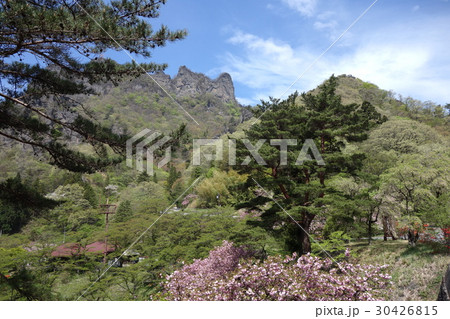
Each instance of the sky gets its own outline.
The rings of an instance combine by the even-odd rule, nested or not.
[[[441,104],[450,103],[450,0],[228,0],[168,0],[166,5],[162,6],[160,17],[154,24],[163,23],[173,29],[187,29],[188,35],[185,40],[169,44],[165,47],[155,49],[152,61],[170,64],[165,73],[175,76],[180,66],[184,65],[195,72],[200,72],[214,78],[227,71],[233,79],[237,99],[243,104],[256,105],[261,99],[266,100],[270,97],[285,98],[295,91],[303,92],[314,88],[332,75],[349,74],[375,84],[384,89],[425,101],[429,100]]]

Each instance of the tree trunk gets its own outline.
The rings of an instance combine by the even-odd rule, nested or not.
[[[288,194],[286,189],[283,184],[280,184],[278,185],[285,198],[285,199],[289,199],[290,198],[289,194]]]
[[[417,242],[419,238],[419,233],[414,231],[415,230],[409,229],[408,230],[408,243],[411,247],[415,247]]]
[[[306,213],[303,218],[303,221],[298,224],[302,227],[300,228],[297,224],[297,227],[299,227],[298,232],[298,250],[297,248],[299,255],[301,255],[306,254],[311,252],[311,243],[309,234],[310,230],[310,226],[315,216],[311,214]]]
[[[311,252],[311,246],[310,239],[307,233],[306,233],[302,230],[300,230],[299,237],[299,242],[300,246],[299,253],[301,255]],[[309,230],[304,229],[308,232]]]
[[[397,236],[390,217],[385,215],[384,217],[383,215],[383,227],[384,237],[384,241],[387,241],[387,237],[391,237],[393,241],[397,239]]]
[[[368,245],[370,245],[372,241],[373,231],[373,224],[374,224],[378,221],[379,213],[379,207],[378,210],[375,216],[375,219],[373,219],[373,215],[375,211],[375,209],[370,209],[369,211],[367,223],[368,223]],[[388,238],[384,239],[387,240],[387,239]]]
[[[278,184],[279,187],[285,198],[285,199],[289,199],[290,197],[284,185],[282,184]],[[276,179],[278,175],[276,167],[272,167],[272,176],[275,180]]]
[[[388,227],[387,222],[388,224],[387,217],[388,216],[383,216],[383,223],[382,221],[383,227],[383,237],[384,241],[387,241],[388,233]]]

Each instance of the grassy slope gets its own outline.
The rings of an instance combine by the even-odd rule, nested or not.
[[[440,284],[446,268],[450,261],[450,256],[449,252],[437,252],[435,247],[425,244],[418,244],[415,248],[408,247],[407,240],[386,241],[376,240],[369,247],[366,242],[359,242],[351,243],[350,248],[357,253],[357,258],[360,263],[375,264],[386,264],[390,265],[389,270],[394,284],[392,288],[388,293],[387,300],[400,300],[404,301],[415,300],[436,300],[439,290]]]

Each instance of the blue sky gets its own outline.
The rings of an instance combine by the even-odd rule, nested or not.
[[[296,90],[303,92],[315,87],[332,74],[350,74],[402,95],[444,104],[450,102],[450,0],[379,0],[355,26],[351,29],[313,66],[306,72],[309,65],[333,43],[375,0],[193,0],[189,1],[169,0],[161,10],[160,21],[172,28],[188,29],[189,34],[186,39],[155,50],[152,59],[157,62],[166,62],[170,65],[166,73],[174,76],[181,65],[185,65],[193,71],[205,73],[213,79],[223,72],[230,73],[234,81],[237,99],[244,104],[255,104],[261,99],[266,99],[270,96],[283,97]],[[285,95],[281,96],[303,72],[302,77]]]

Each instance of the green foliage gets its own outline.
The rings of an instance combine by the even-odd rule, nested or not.
[[[272,192],[289,214],[289,216],[274,205],[261,216],[267,229],[272,231],[274,224],[284,220],[288,225],[284,228],[287,233],[288,243],[292,250],[304,253],[311,249],[308,234],[311,223],[316,215],[323,210],[325,194],[334,191],[325,185],[327,180],[340,173],[354,174],[362,167],[363,154],[345,152],[346,143],[364,141],[368,136],[368,131],[385,120],[370,103],[364,102],[360,105],[354,104],[343,105],[340,96],[336,94],[337,78],[332,76],[313,93],[305,93],[301,95],[301,103],[298,103],[298,94],[293,94],[283,101],[272,99],[268,102],[263,102],[254,113],[261,121],[252,126],[245,134],[254,146],[258,140],[285,139],[295,139],[298,143],[289,147],[286,154],[280,147],[266,143],[261,146],[258,152],[268,165],[260,165],[252,161],[246,166],[237,166],[237,169],[247,173],[268,191]],[[326,165],[320,165],[318,158],[305,160],[300,163],[296,162],[306,139],[313,140]],[[251,154],[242,144],[238,142],[237,161],[241,161]],[[292,223],[292,219],[299,222],[303,229]],[[287,159],[287,163],[281,163],[282,155]]]
[[[53,298],[50,289],[52,282],[47,274],[41,269],[37,258],[21,248],[9,248],[11,249],[0,248],[0,300],[52,300]],[[34,265],[33,269],[27,265],[32,263]]]
[[[70,230],[75,230],[80,228],[84,224],[95,225],[99,220],[99,215],[97,210],[92,207],[90,203],[85,197],[85,189],[78,184],[68,184],[57,188],[49,197],[55,200],[61,201],[61,204],[50,212],[51,219],[56,227],[62,231],[65,229]]]
[[[355,176],[339,175],[330,180],[329,184],[334,190],[334,192],[324,197],[325,201],[328,205],[327,210],[327,217],[323,232],[323,236],[328,237],[332,232],[339,231],[343,231],[353,238],[357,238],[368,237],[370,242],[372,238],[378,231],[377,223],[381,218],[381,209],[383,204],[383,197],[379,195],[379,178],[375,175],[360,172]]]
[[[382,114],[387,116],[391,119],[398,117],[408,118],[433,127],[436,131],[445,136],[449,135],[450,120],[449,113],[444,111],[445,106],[436,104],[430,101],[421,101],[408,97],[404,97],[391,91],[380,90],[376,85],[366,82],[351,76],[342,75],[338,77],[339,81],[337,92],[342,98],[344,103],[359,103],[367,101],[374,105]]]
[[[160,216],[144,214],[135,216],[126,222],[111,224],[108,234],[108,241],[120,249],[110,257],[112,259],[130,245],[139,235],[143,237],[130,250],[130,254],[122,257],[123,262],[128,263],[127,267],[119,268],[112,267],[104,277],[84,297],[88,300],[147,300],[149,295],[161,291],[160,281],[164,280],[164,275],[171,273],[184,263],[188,263],[196,259],[206,257],[210,250],[225,239],[232,240],[256,250],[259,257],[264,258],[266,254],[283,253],[278,243],[262,229],[249,226],[244,219],[234,217],[232,211],[223,209],[219,210],[209,210],[193,211],[187,210],[183,213],[174,213],[166,214],[157,221],[157,227],[153,227],[142,236],[143,232]],[[71,269],[72,277],[69,284],[73,286],[72,298],[79,296],[80,287],[76,285],[83,277],[77,276]],[[84,286],[88,287],[96,276],[91,276],[88,280],[84,280]],[[144,260],[135,264],[139,256],[147,256]],[[103,238],[105,234],[99,232],[98,237]],[[64,285],[66,291],[68,285]],[[70,298],[69,294],[66,298]]]
[[[367,82],[363,82],[363,88],[366,89],[379,89],[377,88],[379,87],[374,84]]]
[[[12,233],[17,232],[34,216],[38,216],[56,205],[55,201],[46,198],[29,186],[22,183],[20,175],[19,173],[15,178],[11,178],[0,184],[0,229],[5,233]]]
[[[450,226],[450,192],[447,190],[446,192],[436,197],[435,201],[431,202],[429,208],[424,207],[424,210],[422,211],[421,218],[425,221],[434,225],[445,228]]]
[[[98,199],[96,194],[93,188],[90,184],[86,183],[83,183],[82,186],[84,188],[84,192],[83,197],[90,203],[91,207],[95,207],[94,208],[98,206]]]
[[[450,224],[450,220],[447,208],[448,204],[446,200],[448,198],[450,182],[449,175],[450,155],[448,148],[437,145],[426,145],[419,148],[419,153],[413,154],[408,154],[401,156],[398,164],[394,167],[387,170],[381,177],[383,193],[391,199],[391,207],[398,211],[399,228],[408,234],[410,240],[410,244],[414,246],[417,239],[416,234],[421,228],[424,223],[431,223],[445,228]]]
[[[166,191],[163,187],[158,184],[151,182],[143,182],[137,185],[131,186],[121,192],[120,197],[120,201],[130,201],[132,210],[135,214],[147,213],[156,213],[162,211],[167,208],[169,204],[168,195]]]
[[[426,147],[424,153],[420,154],[406,155],[401,158],[401,162],[395,167],[388,170],[382,175],[383,187],[386,193],[390,194],[399,202],[404,204],[404,213],[407,215],[416,214],[420,214],[436,205],[439,198],[448,194],[450,182],[449,178],[448,169],[450,162],[450,154],[447,149],[435,146],[433,151]]]
[[[191,180],[192,182],[201,176],[202,176],[203,172],[203,168],[200,166],[197,165],[192,167],[191,176]]]
[[[92,114],[66,97],[75,95],[96,93],[91,84],[109,81],[117,83],[126,78],[135,77],[147,72],[163,70],[166,66],[153,63],[138,64],[134,62],[121,65],[112,60],[100,57],[103,51],[110,50],[120,50],[124,48],[137,56],[150,57],[152,49],[186,37],[186,31],[171,31],[164,25],[157,29],[152,27],[148,19],[158,17],[161,3],[152,0],[136,1],[129,0],[108,2],[88,0],[81,3],[70,1],[54,1],[50,4],[45,0],[13,0],[0,7],[0,32],[3,42],[0,52],[2,58],[0,76],[2,82],[15,84],[2,88],[0,106],[0,135],[39,148],[51,156],[51,162],[60,167],[79,172],[93,172],[100,168],[122,161],[122,156],[108,156],[108,148],[119,154],[124,151],[126,135],[114,134],[111,129],[93,120]],[[63,131],[76,133],[96,150],[96,156],[74,150],[66,145]],[[61,116],[54,115],[57,110],[73,113],[70,121],[60,121]],[[23,57],[28,54],[38,59],[40,64],[31,64],[23,61]],[[145,99],[136,99],[138,103],[145,103]],[[52,105],[52,100],[56,102],[57,106]]]
[[[144,171],[138,176],[137,181],[137,183],[146,182],[150,181],[150,176],[146,173],[148,172]]]
[[[5,275],[18,270],[26,262],[27,252],[23,248],[18,247],[14,248],[6,249],[4,248],[0,248],[0,273]]]
[[[240,186],[247,181],[247,175],[241,175],[231,169],[228,171],[214,171],[212,176],[204,179],[200,182],[196,188],[196,192],[199,197],[199,205],[203,207],[213,207],[219,205],[233,205],[239,203],[243,197],[243,193]]]
[[[178,171],[173,165],[169,165],[169,173],[166,182],[166,189],[169,195],[169,199],[172,201],[177,199],[183,192],[186,188],[185,184],[185,180],[182,176],[181,171]],[[181,200],[180,198],[176,204],[179,207],[180,205],[179,201]]]
[[[239,121],[244,109],[235,102],[229,104],[217,97],[203,95],[180,97],[175,98],[202,126],[199,126],[191,121],[186,121],[186,115],[175,102],[171,99],[148,77],[141,77],[131,81],[124,81],[104,95],[88,98],[85,103],[90,107],[106,126],[124,128],[130,135],[138,132],[140,127],[148,127],[168,135],[174,128],[185,124],[190,134],[195,137],[211,137],[234,131],[236,125]],[[129,94],[149,100],[149,104],[139,105],[125,97]],[[108,105],[115,109],[112,115]],[[209,108],[213,107],[213,111],[207,107],[209,102]]]
[[[279,165],[280,148],[267,142],[259,151],[268,166],[255,165],[253,160],[248,166],[231,169],[223,162],[216,162],[211,166],[191,166],[186,171],[179,160],[188,150],[184,125],[169,133],[171,128],[161,125],[180,148],[167,172],[158,168],[152,177],[126,167],[124,163],[91,174],[69,173],[38,161],[25,149],[13,146],[0,152],[0,223],[11,225],[20,224],[20,233],[5,236],[6,227],[0,239],[0,283],[0,300],[73,300],[95,281],[107,266],[101,262],[102,256],[88,254],[71,258],[49,258],[50,251],[62,243],[77,242],[83,246],[106,238],[117,250],[107,256],[110,262],[133,243],[133,249],[122,257],[127,267],[120,268],[112,267],[83,297],[88,300],[146,300],[161,289],[160,283],[165,274],[170,274],[184,263],[206,257],[211,249],[226,240],[258,250],[257,257],[263,259],[270,255],[287,253],[308,247],[296,223],[309,230],[321,245],[311,242],[312,253],[324,257],[323,248],[335,258],[342,259],[350,238],[373,237],[379,234],[383,216],[389,216],[397,227],[420,231],[423,223],[443,227],[450,225],[449,214],[450,156],[446,139],[437,128],[449,115],[440,116],[438,106],[428,118],[438,119],[436,130],[430,129],[420,105],[415,113],[420,122],[393,117],[387,122],[377,125],[385,120],[366,100],[370,101],[383,114],[412,114],[415,101],[409,101],[407,106],[393,100],[391,95],[357,79],[339,77],[336,81],[332,78],[309,95],[293,95],[285,101],[271,100],[255,109],[257,117],[265,112],[258,124],[251,126],[252,120],[238,125],[241,130],[227,138],[247,138],[254,144],[258,139],[287,138],[298,139],[298,146],[288,146],[288,163],[294,163],[305,138],[313,139],[326,163],[326,167],[321,167],[314,161],[304,161],[302,165]],[[172,118],[182,124],[182,118],[170,100],[157,93],[142,94],[135,90],[136,82],[128,81],[110,90],[112,94],[87,99],[88,103],[109,125],[126,123],[129,128],[147,126],[147,115]],[[223,105],[212,96],[181,98],[182,103],[199,113],[209,132],[192,131],[193,135],[219,134],[224,130],[218,123],[231,127],[240,109],[231,104]],[[418,275],[403,280],[399,270],[407,258],[414,257],[408,267],[419,267],[428,274],[431,255],[419,242],[415,249],[406,250],[389,260],[398,268],[394,279],[407,287]],[[195,201],[182,211],[172,209],[160,215],[194,180],[203,174],[204,178],[190,194]],[[97,205],[107,197],[119,206],[107,232]],[[51,193],[46,196],[58,201],[47,214],[39,199],[47,201],[41,193]],[[378,251],[360,243],[356,247],[360,252],[369,251],[372,259],[378,257]],[[35,204],[24,207],[22,194],[39,194],[30,196]],[[245,148],[238,144],[238,163],[248,155]],[[204,110],[212,105],[221,110],[223,117]],[[272,196],[297,222],[293,222],[272,200]],[[54,126],[56,138],[61,138],[61,127]],[[433,283],[442,269],[433,268]],[[252,177],[267,190],[268,194],[254,184]],[[26,246],[38,251],[32,253],[21,249]],[[391,243],[404,247],[404,241],[399,240]],[[379,241],[373,240],[372,247],[380,247]],[[13,178],[18,170],[23,178]],[[153,85],[145,80],[138,85]],[[230,205],[243,209],[235,212]]]
[[[331,256],[338,261],[346,258],[347,256],[345,255],[346,247],[348,243],[352,238],[346,234],[342,231],[335,231],[330,234],[329,238],[318,241],[313,241],[311,245],[311,251],[312,255],[322,257],[327,257]]]
[[[122,222],[126,221],[132,217],[133,213],[131,206],[131,202],[128,200],[126,200],[120,203],[114,218],[115,223],[116,222]]]
[[[337,231],[342,231],[354,238],[360,238],[368,236],[367,222],[373,216],[367,216],[369,208],[363,202],[359,197],[353,199],[345,196],[333,195],[335,196],[326,196],[323,201],[327,203],[326,221],[321,234],[325,237],[329,237],[333,233]]]
[[[167,262],[182,261],[190,262],[194,259],[206,257],[211,249],[224,240],[234,240],[242,245],[248,245],[258,250],[267,250],[271,253],[275,251],[279,251],[280,247],[262,228],[248,226],[245,219],[237,219],[222,209],[218,211],[214,210],[195,212],[186,211],[187,215],[177,214],[172,214],[166,215],[159,220],[159,227],[154,228],[148,236],[143,241],[142,246],[153,261],[161,265],[167,264]],[[159,252],[156,256],[153,252]]]
[[[364,148],[367,149],[370,154],[375,154],[379,152],[388,152],[392,150],[396,152],[396,154],[406,154],[417,153],[421,145],[433,143],[438,143],[442,142],[442,138],[432,129],[428,126],[412,120],[404,119],[391,119],[378,127],[370,134],[370,138],[364,143]]]
[[[167,181],[167,189],[170,190],[176,181],[177,179],[181,177],[181,173],[177,171],[175,167],[172,165],[170,165],[169,170],[169,175]]]

